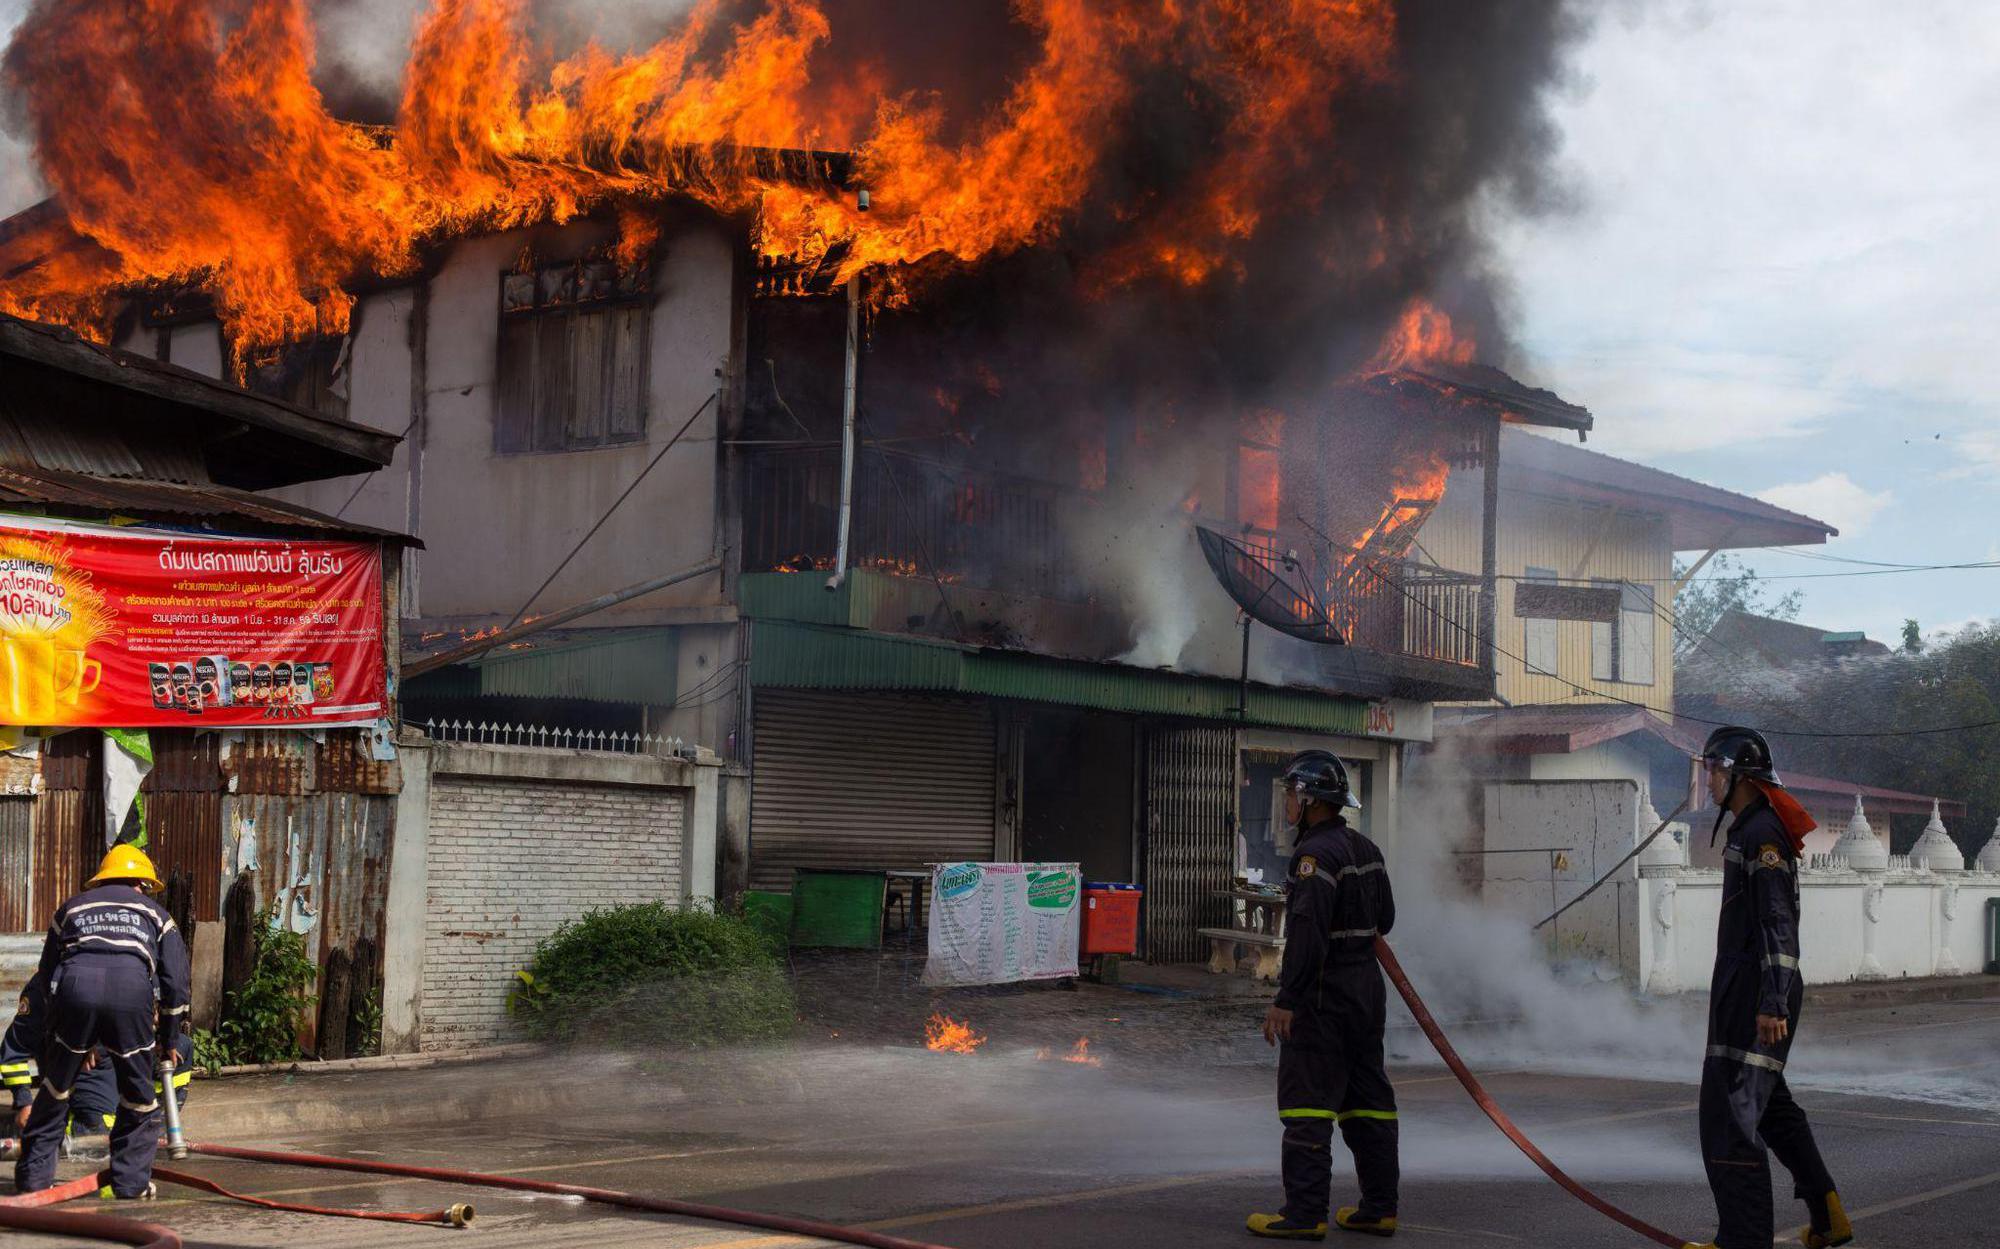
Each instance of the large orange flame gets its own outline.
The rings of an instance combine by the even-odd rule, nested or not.
[[[926,1023],[926,1048],[933,1051],[971,1054],[986,1042],[986,1038],[973,1030],[969,1024],[954,1020],[940,1013],[934,1013]]]
[[[105,333],[112,291],[195,284],[212,292],[238,352],[346,327],[356,278],[413,273],[423,245],[464,232],[567,219],[600,206],[680,195],[753,218],[758,251],[849,275],[871,265],[901,269],[927,260],[968,262],[1051,238],[1083,203],[1112,193],[1105,148],[1146,73],[1168,62],[1214,103],[1220,136],[1214,165],[1179,191],[1111,205],[1128,228],[1095,268],[1097,285],[1162,274],[1193,283],[1235,271],[1237,250],[1279,206],[1259,192],[1272,169],[1332,160],[1336,88],[1390,79],[1396,30],[1390,0],[1016,0],[1017,18],[1036,33],[1037,51],[1000,100],[971,122],[931,96],[887,95],[866,64],[821,66],[814,58],[832,34],[819,0],[769,0],[753,19],[728,29],[721,0],[701,0],[653,46],[622,55],[593,46],[551,65],[537,54],[524,0],[434,0],[417,29],[395,126],[371,131],[337,120],[312,81],[316,43],[307,0],[69,0],[37,6],[18,31],[6,65],[31,121],[42,171],[62,209],[29,239],[0,237],[0,309]],[[809,156],[827,146],[853,153],[845,185],[835,162]],[[772,158],[775,148],[804,158],[812,176]]]
[[[1427,299],[1419,297],[1409,301],[1398,323],[1386,336],[1376,355],[1362,371],[1372,374],[1436,364],[1463,366],[1472,363],[1476,352],[1476,342],[1455,332],[1451,317]]]

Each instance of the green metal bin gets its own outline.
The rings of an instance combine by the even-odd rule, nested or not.
[[[792,944],[801,947],[880,949],[888,877],[881,871],[824,870],[800,870],[796,874],[792,895]]]

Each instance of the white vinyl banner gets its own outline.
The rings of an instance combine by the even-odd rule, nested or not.
[[[924,982],[933,985],[982,985],[1077,976],[1078,966],[1081,878],[1078,863],[954,863],[933,866],[928,951]]]

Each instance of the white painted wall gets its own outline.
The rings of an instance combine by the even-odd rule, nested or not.
[[[609,237],[603,224],[587,222],[466,240],[454,247],[423,295],[424,368],[413,390],[415,287],[372,294],[357,309],[350,365],[350,420],[409,437],[390,468],[374,474],[356,497],[356,479],[316,483],[276,492],[296,502],[367,524],[417,532],[427,549],[414,555],[404,594],[409,613],[434,621],[508,617],[627,489],[702,403],[726,384],[735,293],[734,240],[722,224],[691,216],[668,224],[654,276],[646,438],[636,444],[580,451],[501,455],[494,452],[501,277],[529,247],[548,259],[583,254]],[[712,403],[537,601],[540,611],[573,604],[706,559],[717,549],[718,405]],[[591,625],[721,622],[733,618],[715,578],[703,578],[595,616]],[[416,392],[423,398],[424,419],[412,428]]]
[[[1866,873],[1839,868],[1802,871],[1801,970],[1807,984],[1981,973],[1985,967],[1987,900],[2000,897],[2000,872],[1942,873],[1911,869]],[[1645,919],[1643,988],[1654,994],[1706,989],[1713,968],[1722,874],[1713,870],[1647,867],[1639,881]]]
[[[1642,818],[1639,783],[1629,780],[1493,781],[1486,786],[1482,897],[1487,906],[1532,925],[1578,897],[1613,868],[1658,821]],[[1629,978],[1636,978],[1640,967],[1638,869],[1635,861],[1541,932],[1555,959],[1583,958],[1617,967]],[[1548,848],[1563,848],[1565,864],[1552,870]]]

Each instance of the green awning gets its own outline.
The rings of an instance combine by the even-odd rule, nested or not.
[[[520,649],[496,651],[415,679],[411,690],[438,696],[470,697],[499,695],[532,698],[565,698],[601,702],[671,705],[677,700],[678,631],[669,627],[581,629],[540,637]]]
[[[986,696],[1138,714],[1231,721],[1261,727],[1362,736],[1367,703],[1359,699],[1251,684],[1243,717],[1238,716],[1239,687],[1237,682],[1106,663],[1091,663],[838,627],[759,619],[753,623],[750,674],[753,686],[825,689],[903,690]]]

